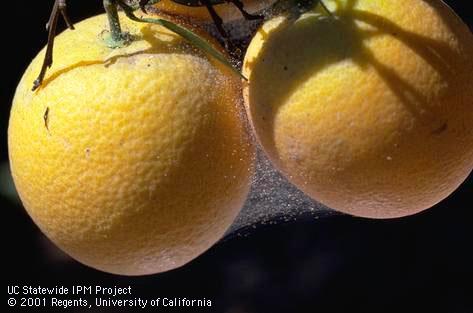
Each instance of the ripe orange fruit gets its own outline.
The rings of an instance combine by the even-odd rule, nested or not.
[[[324,1],[336,17],[332,17],[320,12],[310,12],[293,21],[283,17],[277,17],[265,23],[251,42],[244,63],[244,73],[250,80],[244,91],[248,114],[258,138],[271,160],[292,182],[309,195],[336,210],[364,217],[387,218],[409,215],[431,207],[454,191],[473,170],[473,37],[467,26],[442,1],[376,1],[360,0],[356,1]]]
[[[151,274],[176,268],[198,256],[219,240],[236,216],[246,199],[253,167],[253,148],[248,138],[241,109],[240,83],[238,77],[220,64],[188,44],[180,37],[159,26],[134,22],[122,17],[122,27],[134,37],[133,42],[124,48],[108,49],[102,38],[106,36],[107,19],[104,14],[78,23],[75,31],[66,31],[56,38],[54,64],[38,92],[31,92],[31,85],[40,68],[44,50],[36,57],[26,71],[16,91],[10,118],[8,142],[12,174],[23,204],[34,221],[52,241],[78,261],[103,271],[127,275]]]

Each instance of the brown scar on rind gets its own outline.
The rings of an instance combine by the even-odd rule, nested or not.
[[[44,125],[45,127],[48,131],[49,133],[49,111],[50,111],[49,107],[47,107],[45,112],[43,116],[44,121]]]

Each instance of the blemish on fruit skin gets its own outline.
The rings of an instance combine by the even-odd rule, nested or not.
[[[90,159],[91,150],[90,148],[86,148],[85,151],[85,155],[86,159]]]
[[[44,124],[44,125],[48,132],[49,134],[49,111],[50,111],[49,107],[47,107],[43,116]]]

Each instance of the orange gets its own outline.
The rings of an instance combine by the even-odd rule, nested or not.
[[[31,92],[31,85],[40,68],[44,51],[38,54],[26,71],[16,91],[9,123],[9,154],[13,178],[24,206],[37,225],[54,243],[78,261],[102,271],[126,275],[142,275],[166,271],[181,266],[198,256],[220,239],[240,210],[248,193],[253,167],[253,148],[248,138],[242,112],[239,78],[226,68],[188,44],[180,37],[159,26],[134,22],[122,17],[123,29],[131,34],[134,40],[125,48],[109,49],[102,39],[107,36],[107,19],[104,14],[78,23],[74,31],[67,30],[56,38],[53,66],[38,92]]]
[[[295,21],[282,16],[271,19],[262,26],[249,46],[243,69],[249,81],[244,90],[247,110],[258,139],[274,164],[297,186],[309,195],[334,209],[354,215],[377,218],[401,217],[427,209],[442,200],[457,188],[472,171],[473,163],[473,37],[467,26],[442,1],[378,1],[361,0],[357,1],[324,1],[333,13],[334,18],[319,10],[305,14]]]

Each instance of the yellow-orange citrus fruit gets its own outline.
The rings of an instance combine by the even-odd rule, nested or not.
[[[132,22],[122,16],[123,28],[133,36],[134,41],[124,48],[109,49],[102,39],[107,36],[107,17],[103,14],[78,23],[74,31],[66,31],[56,38],[53,66],[38,92],[31,92],[32,83],[39,71],[44,51],[33,60],[19,84],[14,98],[9,127],[9,153],[13,178],[25,208],[36,223],[51,240],[74,258],[87,265],[108,272],[127,275],[137,275],[161,272],[181,266],[205,251],[220,238],[232,222],[242,206],[248,192],[253,161],[253,149],[249,142],[242,116],[241,84],[237,76],[188,44],[183,39],[159,26]]]
[[[210,21],[211,17],[205,6],[189,6],[180,4],[171,0],[163,0],[154,5],[155,7],[163,12],[163,13],[174,14],[190,17],[199,20]],[[224,21],[229,21],[244,18],[236,6],[229,2],[220,4],[214,5],[214,9]],[[277,0],[244,0],[242,1],[245,11],[251,14],[258,12],[268,7]]]
[[[460,185],[473,169],[473,36],[465,24],[441,1],[406,0],[402,1],[324,1],[333,13],[333,17],[321,11],[310,12],[295,20],[279,16],[265,23],[251,42],[244,63],[244,73],[249,79],[244,95],[248,113],[260,142],[274,164],[296,185],[310,196],[337,210],[359,216],[378,218],[399,217],[415,213],[430,207],[445,198]]]

